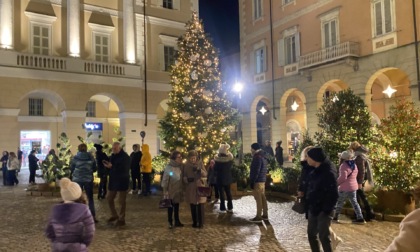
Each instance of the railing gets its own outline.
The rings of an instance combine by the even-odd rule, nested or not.
[[[97,74],[114,75],[125,75],[125,69],[123,65],[108,64],[97,62],[85,62],[84,65],[84,72]]]
[[[47,69],[58,70],[66,70],[66,59],[57,58],[48,56],[38,55],[17,54],[17,65],[20,66],[35,68]]]
[[[299,69],[303,69],[333,61],[347,57],[351,56],[355,57],[359,57],[360,53],[359,48],[359,43],[355,42],[346,42],[330,47],[311,53],[301,56],[299,60]]]

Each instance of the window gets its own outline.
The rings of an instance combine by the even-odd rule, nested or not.
[[[374,30],[375,36],[379,36],[388,33],[392,32],[394,30],[393,25],[394,20],[393,19],[393,1],[391,0],[380,0],[373,3],[374,23]]]
[[[254,15],[253,15],[255,20],[261,18],[262,16],[262,1],[264,0],[253,0],[253,7]]]
[[[32,27],[32,50],[34,54],[47,55],[49,55],[50,41],[50,30],[48,26],[34,25]]]
[[[290,3],[294,1],[295,0],[283,0],[283,5],[289,4]]]
[[[335,45],[338,44],[337,37],[337,20],[335,19],[323,23],[322,27],[323,29],[323,36],[324,48],[327,48]]]
[[[106,35],[95,34],[94,37],[95,58],[96,61],[107,62],[109,61],[109,47],[110,49],[109,42],[109,37],[110,36]]]
[[[297,57],[296,40],[296,36],[294,35],[285,38],[285,61],[286,65],[294,63],[298,62],[297,61]]]
[[[164,69],[165,71],[169,71],[172,65],[174,64],[175,60],[176,51],[174,47],[170,46],[164,46]]]
[[[173,9],[173,1],[171,0],[163,0],[163,8],[172,9]]]
[[[256,74],[259,74],[265,72],[266,65],[265,54],[265,48],[263,47],[264,48],[260,48],[256,50],[255,51],[255,60]]]
[[[29,115],[32,116],[43,116],[43,99],[41,98],[29,98]]]
[[[89,117],[96,117],[96,102],[94,101],[88,101],[88,103],[86,105],[86,112],[87,110],[86,116]]]
[[[294,26],[282,32],[283,39],[278,40],[278,65],[281,66],[293,64],[298,62],[300,55],[300,34],[298,31],[298,27]]]

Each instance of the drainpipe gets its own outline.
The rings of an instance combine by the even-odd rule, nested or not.
[[[418,97],[420,101],[420,75],[419,56],[418,40],[417,31],[417,24],[416,13],[416,9],[415,0],[412,0],[413,17],[414,29],[414,41],[415,49],[416,67],[417,78],[418,92]]]
[[[276,120],[277,120],[275,113],[275,95],[274,72],[274,55],[273,48],[274,50],[273,41],[273,35],[272,16],[272,0],[270,0],[269,5],[270,3],[270,9],[269,7],[270,13],[270,36],[271,54],[271,73],[272,91],[272,111],[273,119]]]
[[[146,0],[143,0],[143,7],[144,21],[143,19],[144,27],[144,88],[145,86],[144,92],[145,110],[145,122],[144,126],[147,127],[148,119],[148,102],[147,97],[148,99],[147,92],[147,60],[146,41]]]

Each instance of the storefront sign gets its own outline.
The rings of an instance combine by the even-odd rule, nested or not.
[[[103,128],[102,123],[85,123],[84,126],[87,131],[102,131]]]

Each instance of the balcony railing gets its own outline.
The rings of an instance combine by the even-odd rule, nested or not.
[[[352,56],[353,57],[359,57],[360,54],[359,43],[355,42],[346,42],[330,47],[311,53],[301,56],[299,60],[299,68],[301,69],[308,68],[314,66],[319,65]]]
[[[38,55],[18,52],[9,50],[0,50],[0,66],[7,66],[52,71],[72,73],[77,73],[93,75],[110,76],[129,78],[141,78],[141,70],[139,65],[120,64],[90,61],[89,61],[78,58],[66,57],[58,57],[42,55]]]

